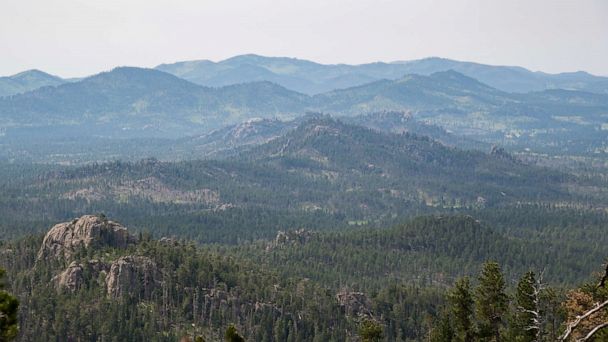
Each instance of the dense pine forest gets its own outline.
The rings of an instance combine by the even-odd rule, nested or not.
[[[0,78],[0,341],[112,342],[127,341],[233,341],[302,342],[306,341],[547,342],[608,341],[608,123],[608,78],[582,72],[554,74],[438,58],[357,65],[317,63],[298,59],[243,55],[216,62],[206,60],[162,64],[155,68],[121,67],[84,77],[63,78],[35,70]],[[156,4],[145,4],[142,14]],[[357,25],[369,30],[379,25]]]
[[[33,236],[2,244],[1,264],[7,269],[8,293],[13,293],[19,300],[19,338],[26,341],[102,340],[133,340],[174,341],[185,336],[210,341],[219,340],[231,327],[249,340],[264,341],[428,340],[433,341],[484,341],[490,339],[510,341],[555,341],[565,333],[564,328],[579,315],[606,299],[605,275],[599,279],[582,275],[565,280],[589,279],[589,283],[574,290],[557,277],[572,272],[563,260],[538,260],[537,271],[527,270],[524,260],[534,260],[538,256],[533,253],[510,260],[504,257],[522,249],[508,245],[499,250],[502,241],[469,216],[430,216],[420,218],[388,230],[357,230],[350,233],[328,233],[299,230],[279,233],[276,239],[239,248],[218,246],[198,247],[191,243],[168,238],[157,240],[143,233],[124,238],[125,228],[102,215],[87,216],[53,227],[46,236]],[[604,318],[596,312],[588,323],[582,324],[571,335],[580,338]],[[3,291],[1,310],[10,313],[17,300]],[[16,325],[2,316],[3,332],[7,338],[17,334]],[[477,235],[475,246],[466,246],[471,234]],[[490,261],[497,258],[505,259],[502,264]],[[446,229],[458,232],[452,236]]]
[[[219,159],[178,161],[144,160],[103,162],[79,165],[5,163],[1,165],[0,232],[0,267],[6,270],[0,304],[3,338],[24,341],[174,341],[178,340],[325,341],[532,341],[581,340],[604,322],[604,306],[577,323],[577,317],[606,301],[605,278],[597,279],[607,255],[605,180],[603,166],[582,161],[559,166],[549,159],[525,158],[495,147],[486,152],[453,148],[434,139],[410,133],[395,133],[348,124],[325,116],[313,116],[271,140],[241,147]],[[606,338],[599,330],[593,336],[598,342]]]

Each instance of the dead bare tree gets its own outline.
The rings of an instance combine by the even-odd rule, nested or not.
[[[567,324],[566,329],[563,334],[559,337],[559,341],[567,341],[571,335],[574,330],[580,323],[594,314],[608,307],[608,300],[596,303],[593,308],[579,315],[571,322]],[[604,322],[592,328],[583,338],[577,339],[577,342],[585,342],[591,339],[595,334],[608,326],[608,322]],[[608,279],[608,263],[607,263],[605,271],[598,285],[600,288],[605,286]]]
[[[544,323],[544,319],[541,310],[541,293],[545,290],[545,286],[543,283],[543,279],[544,269],[539,275],[532,287],[532,293],[525,293],[533,302],[533,309],[526,309],[520,306],[519,308],[520,312],[526,313],[532,316],[531,324],[525,327],[526,330],[531,331],[535,331],[535,337],[534,342],[541,342],[542,336],[542,328]]]

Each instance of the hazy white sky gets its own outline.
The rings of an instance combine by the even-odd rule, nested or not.
[[[27,69],[36,68],[65,77],[83,76],[121,65],[154,66],[161,63],[197,59],[219,60],[239,54],[254,53],[265,55],[296,57],[326,63],[363,63],[377,61],[407,60],[435,56],[493,64],[516,65],[549,72],[585,70],[597,74],[608,75],[608,0],[421,0],[417,1],[403,0],[0,0],[0,75],[8,75]]]

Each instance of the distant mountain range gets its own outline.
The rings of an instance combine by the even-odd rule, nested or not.
[[[604,94],[608,94],[608,77],[595,76],[582,71],[553,74],[532,71],[516,66],[498,66],[433,57],[418,60],[389,62],[380,62],[356,65],[341,64],[329,65],[294,58],[278,57],[268,57],[250,54],[237,56],[218,62],[206,60],[187,61],[160,65],[155,68],[203,86],[216,87],[262,81],[272,82],[291,90],[310,95],[353,87],[380,80],[396,80],[410,74],[427,75],[443,71],[453,70],[500,90],[521,93],[551,89],[578,90]],[[65,79],[37,70],[29,70],[12,76],[0,77],[0,97],[18,94],[46,86],[56,86],[64,83],[82,80],[84,78]]]
[[[46,73],[39,70],[28,70],[12,76],[0,77],[0,97],[9,96],[30,91],[47,86],[56,86],[65,83],[66,81],[58,77]]]
[[[60,85],[56,87],[45,87],[26,93],[0,99],[0,116],[4,120],[0,125],[5,127],[85,125],[90,127],[99,126],[89,133],[105,135],[136,135],[142,132],[148,136],[179,135],[191,134],[221,127],[225,124],[239,122],[257,116],[273,117],[285,113],[297,113],[307,101],[307,96],[289,90],[269,82],[261,82],[229,86],[218,89],[200,86],[166,73],[150,69],[123,67],[86,78],[80,81]]]
[[[346,117],[385,111],[407,112],[415,121],[442,128],[456,135],[469,139],[521,148],[549,148],[560,152],[595,153],[604,151],[608,133],[606,118],[608,111],[608,95],[566,90],[548,90],[523,94],[510,93],[499,90],[452,70],[434,73],[430,75],[408,75],[396,80],[381,80],[354,87],[311,96],[299,93],[268,81],[246,83],[215,88],[201,86],[158,70],[127,67],[122,67],[77,81],[46,87],[0,99],[0,135],[61,136],[136,138],[177,138],[199,135],[255,118],[278,119],[294,119],[308,112],[321,112]]]
[[[158,65],[156,69],[170,73],[200,85],[218,87],[234,84],[258,81],[270,81],[292,90],[311,95],[360,85],[384,79],[395,80],[409,74],[428,75],[442,71],[453,70],[480,81],[490,86],[504,91],[521,93],[554,89],[580,90],[608,94],[608,77],[599,77],[583,72],[552,74],[531,71],[521,67],[503,66],[495,66],[433,57],[417,60],[386,63],[381,62],[357,65],[338,64],[334,65],[327,65],[299,59],[279,57],[267,57],[255,55],[241,55],[218,62],[205,60],[181,62]]]

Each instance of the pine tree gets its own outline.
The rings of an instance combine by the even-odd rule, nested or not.
[[[534,272],[530,271],[522,276],[518,283],[515,297],[516,301],[515,315],[511,329],[513,338],[522,342],[528,342],[539,341],[540,331],[542,322],[541,321],[540,304],[541,286],[537,280]]]
[[[382,341],[384,337],[382,326],[378,323],[372,320],[367,320],[363,322],[359,332],[360,337],[363,342],[373,342]]]
[[[438,323],[431,331],[429,338],[430,342],[450,342],[455,341],[455,333],[450,322],[450,312],[446,311],[442,313],[442,314]]]
[[[236,328],[232,323],[227,329],[225,333],[225,341],[228,342],[244,342],[245,340],[238,332]]]
[[[493,341],[497,342],[501,341],[501,329],[504,324],[504,316],[508,308],[508,298],[505,292],[505,280],[498,263],[494,262],[486,262],[479,277],[479,283],[475,293],[475,299],[476,317],[478,324],[478,335],[481,341]]]
[[[464,277],[456,281],[454,289],[452,289],[448,296],[451,307],[451,311],[453,318],[456,341],[461,341],[466,342],[472,340],[474,335],[473,324],[473,317],[474,311],[473,306],[474,302],[470,287],[470,281],[468,277]]]
[[[15,338],[18,332],[18,328],[17,313],[19,304],[17,299],[7,292],[2,289],[4,289],[4,285],[2,281],[5,275],[5,271],[0,268],[0,341],[9,341]]]

